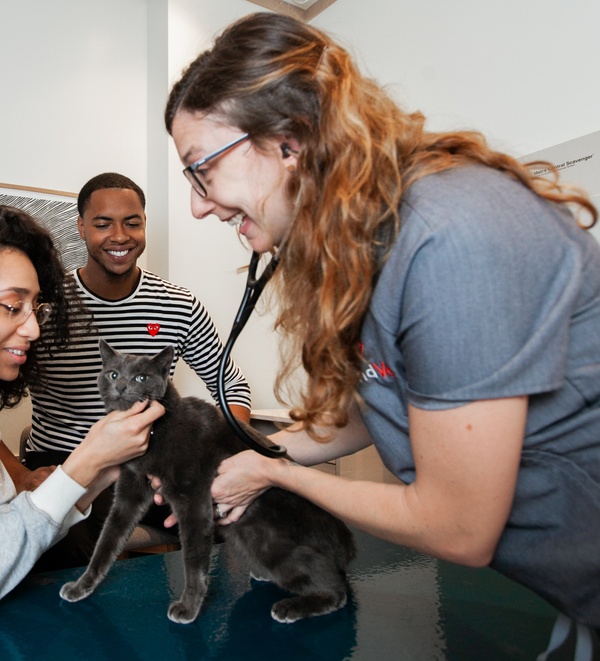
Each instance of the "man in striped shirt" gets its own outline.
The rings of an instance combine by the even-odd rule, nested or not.
[[[97,379],[101,366],[98,339],[102,337],[119,352],[155,354],[169,344],[175,348],[175,357],[171,369],[172,375],[179,356],[202,378],[215,401],[218,367],[223,348],[215,327],[206,309],[191,292],[138,267],[137,260],[145,249],[145,195],[131,179],[115,173],[105,173],[95,177],[84,185],[78,197],[78,225],[81,238],[86,242],[88,257],[86,265],[72,273],[72,289],[94,318],[89,333],[80,333],[65,350],[40,351],[40,360],[45,370],[46,383],[43,391],[32,392],[32,426],[26,449],[26,465],[31,469],[60,463],[83,439],[94,422],[106,414],[99,395]],[[55,568],[87,563],[112,499],[108,493],[106,499],[95,502],[96,515],[75,527],[63,541],[42,558],[39,569]],[[246,422],[250,418],[250,389],[240,369],[230,360],[225,373],[226,398],[234,415]],[[165,515],[161,512],[152,516],[152,523],[161,524]]]

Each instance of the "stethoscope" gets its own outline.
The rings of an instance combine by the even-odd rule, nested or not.
[[[266,446],[261,444],[244,429],[233,415],[226,400],[225,391],[225,373],[230,353],[237,338],[245,326],[265,286],[272,276],[279,262],[278,255],[274,255],[258,279],[256,276],[260,254],[253,250],[248,270],[248,274],[245,291],[222,355],[219,365],[217,381],[217,392],[218,400],[224,416],[230,428],[248,447],[265,456],[275,458],[287,456],[285,447],[277,445]]]

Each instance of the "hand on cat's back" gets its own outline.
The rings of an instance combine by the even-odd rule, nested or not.
[[[231,522],[238,519],[246,508],[249,505],[272,485],[269,478],[269,471],[276,462],[286,462],[282,459],[273,459],[264,457],[253,450],[248,450],[229,457],[221,462],[211,488],[211,494],[214,502],[219,504],[223,512],[232,512],[221,522],[225,523],[227,518]],[[239,511],[233,513],[233,509]]]
[[[215,522],[220,525],[227,525],[236,521],[240,518],[245,511],[247,507],[246,505],[235,507],[221,505],[220,508],[217,508],[218,503],[214,503]],[[161,482],[159,478],[149,474],[148,477],[151,486],[156,492],[153,497],[154,503],[160,506],[168,503],[160,492]],[[163,524],[165,528],[170,528],[176,525],[178,522],[177,516],[172,512],[165,520]]]

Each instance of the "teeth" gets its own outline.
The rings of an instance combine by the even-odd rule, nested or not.
[[[121,251],[109,251],[108,250],[109,254],[113,255],[117,257],[121,257],[126,255],[129,251],[130,250],[125,250]]]
[[[24,356],[26,352],[24,351],[12,349],[8,349],[9,352],[14,354],[18,356]]]
[[[227,221],[230,226],[236,226],[240,224],[242,222],[244,215],[242,212],[240,212],[237,214],[228,221]]]

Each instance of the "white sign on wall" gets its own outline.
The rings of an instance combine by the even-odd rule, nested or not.
[[[520,160],[525,163],[536,161],[548,161],[553,166],[547,168],[533,167],[531,172],[543,176],[553,176],[555,172],[559,173],[561,180],[565,183],[571,184],[583,189],[590,195],[595,206],[600,210],[600,130],[569,141],[523,156]],[[590,231],[600,241],[600,222]]]

